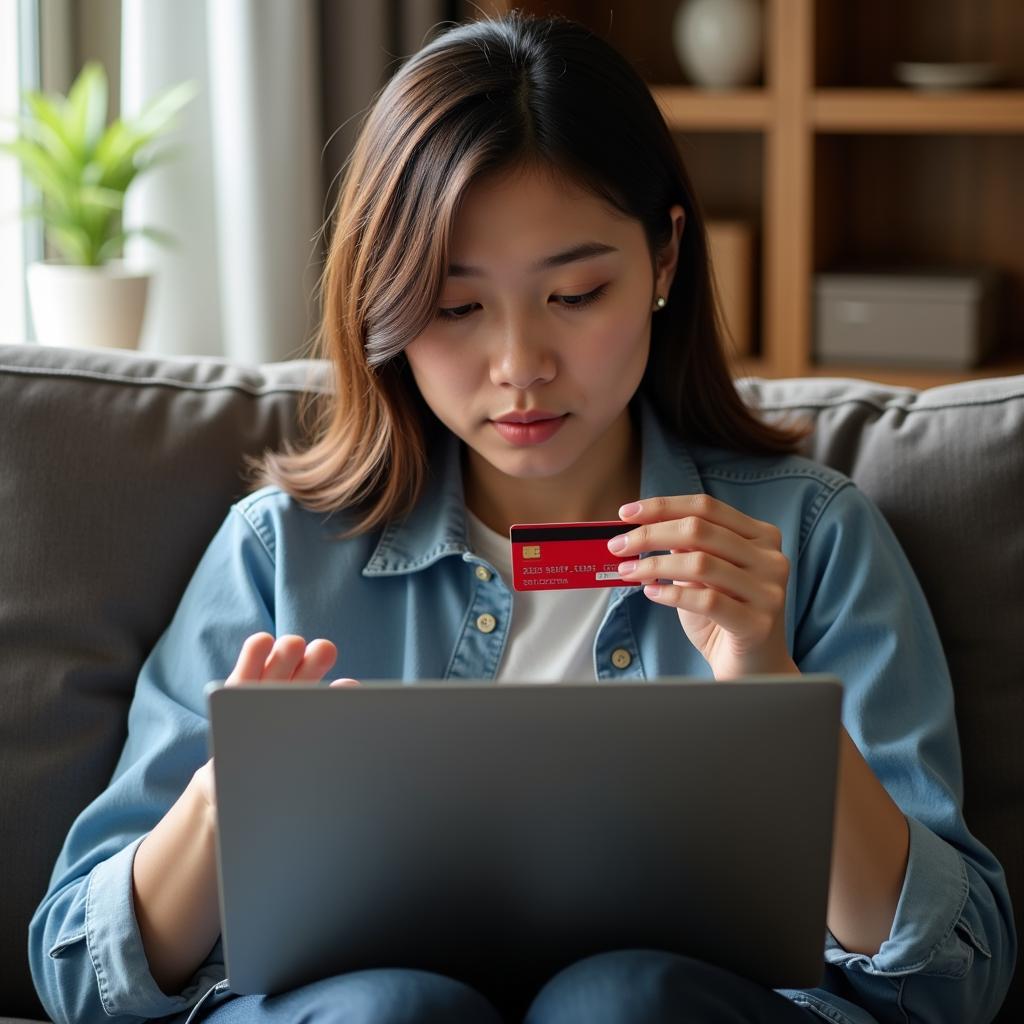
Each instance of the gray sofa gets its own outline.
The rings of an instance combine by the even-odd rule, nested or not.
[[[3,893],[0,910],[0,1020],[42,1017],[27,967],[27,926],[68,828],[79,810],[106,785],[124,740],[127,711],[138,668],[168,621],[203,549],[233,501],[241,496],[240,457],[295,435],[295,404],[302,389],[329,387],[326,365],[308,360],[248,367],[213,358],[160,358],[114,350],[77,350],[0,345],[0,517],[6,534],[0,548],[0,808]],[[966,819],[973,832],[1001,858],[1019,917],[1024,898],[1024,704],[1024,375],[917,391],[844,379],[746,380],[742,391],[772,419],[810,415],[817,423],[806,453],[849,474],[879,505],[900,538],[929,598],[952,670],[964,761]],[[999,1020],[1018,1019],[1024,1000],[1018,978]]]

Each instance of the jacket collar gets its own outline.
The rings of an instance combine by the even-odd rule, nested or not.
[[[446,429],[430,462],[428,477],[419,501],[404,521],[390,523],[385,527],[372,555],[362,570],[363,577],[393,576],[424,569],[446,555],[469,553],[461,463],[461,439]],[[683,442],[664,427],[647,397],[639,391],[633,400],[639,407],[642,457],[640,498],[665,495],[700,493],[704,490],[696,464]]]

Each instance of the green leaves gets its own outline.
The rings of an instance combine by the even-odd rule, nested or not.
[[[173,117],[200,91],[193,81],[180,83],[149,101],[134,120],[118,120],[106,127],[109,88],[102,63],[90,61],[83,68],[65,98],[27,90],[23,95],[29,113],[8,119],[18,122],[21,134],[13,141],[0,143],[0,150],[20,160],[25,175],[43,193],[43,204],[25,208],[22,215],[42,217],[49,241],[72,263],[97,266],[114,257],[123,243],[131,235],[142,235],[162,244],[170,244],[172,236],[151,227],[123,230],[120,224],[126,190],[138,175],[184,152],[184,147],[166,146],[157,153],[147,150],[171,125]]]

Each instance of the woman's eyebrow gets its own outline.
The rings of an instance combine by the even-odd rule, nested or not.
[[[590,258],[612,252],[617,252],[618,248],[596,241],[590,241],[581,243],[561,252],[556,253],[541,260],[531,268],[531,272],[535,272]],[[451,264],[448,269],[448,276],[453,277],[486,276],[484,271],[480,268],[456,264]]]

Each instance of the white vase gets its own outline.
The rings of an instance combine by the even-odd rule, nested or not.
[[[97,267],[69,264],[56,261],[31,262],[26,271],[31,310],[37,339],[41,344],[70,347],[93,347],[138,348],[145,312],[149,284],[152,274],[128,268],[122,258]]]
[[[676,12],[673,23],[673,42],[680,65],[689,78],[698,85],[709,88],[734,88],[754,84],[761,69],[763,46],[761,1],[757,0],[683,0]]]

